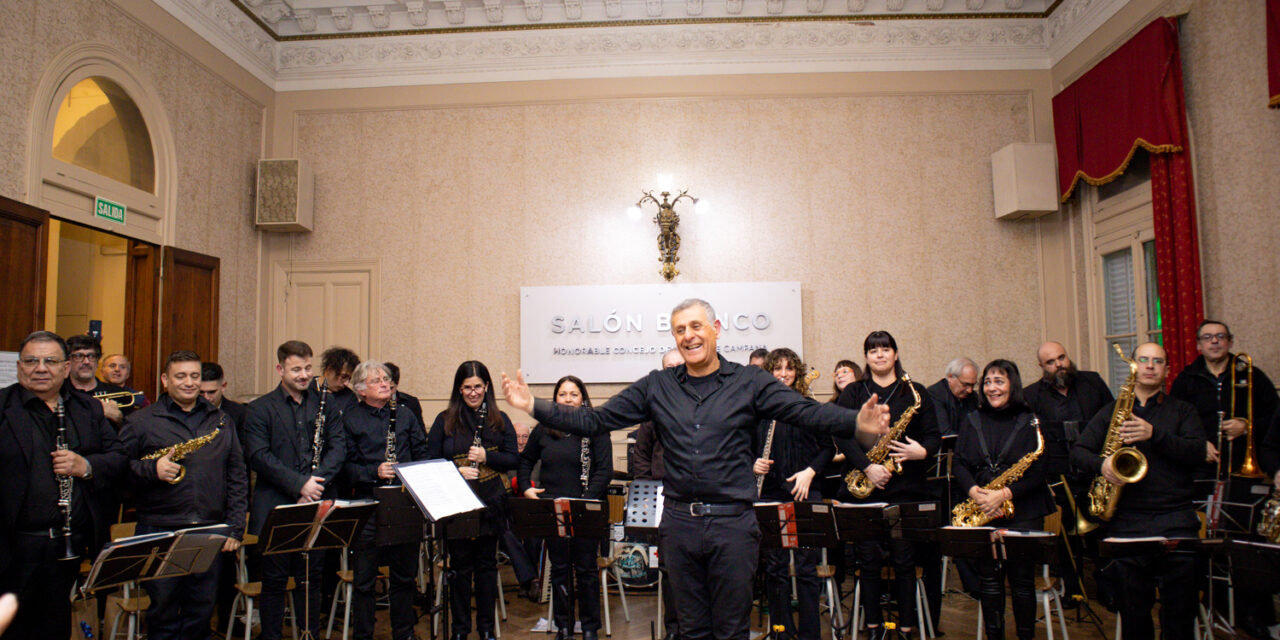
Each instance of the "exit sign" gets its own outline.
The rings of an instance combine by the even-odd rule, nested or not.
[[[94,217],[100,218],[121,224],[125,224],[126,207],[122,204],[116,203],[101,197],[95,197]]]

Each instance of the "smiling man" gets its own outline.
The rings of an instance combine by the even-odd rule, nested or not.
[[[515,408],[532,413],[541,424],[586,437],[652,420],[664,449],[664,515],[660,527],[660,539],[677,605],[679,636],[682,640],[748,638],[753,579],[757,566],[760,532],[751,506],[756,494],[753,467],[752,433],[761,418],[803,425],[822,435],[851,435],[857,430],[878,433],[888,428],[888,414],[874,396],[858,412],[805,398],[758,367],[744,366],[725,360],[715,350],[721,327],[709,302],[690,298],[671,310],[671,332],[685,364],[652,372],[597,408],[573,408],[533,397],[519,370],[514,380],[502,375],[505,398]]]

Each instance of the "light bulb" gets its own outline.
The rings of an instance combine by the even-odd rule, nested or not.
[[[627,216],[632,220],[638,220],[641,218],[642,212],[639,206],[633,205],[626,209]]]

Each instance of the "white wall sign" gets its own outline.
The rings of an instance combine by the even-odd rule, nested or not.
[[[755,348],[790,347],[803,356],[801,289],[799,282],[760,282],[746,283],[624,285],[521,287],[521,367],[528,383],[553,383],[564,375],[573,374],[588,382],[633,382],[659,366],[662,353],[675,346],[669,324],[671,308],[686,298],[703,298],[713,306],[723,326],[717,348],[726,359],[744,363]]]

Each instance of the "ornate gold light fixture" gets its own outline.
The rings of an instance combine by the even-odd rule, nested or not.
[[[633,219],[639,219],[642,213],[642,207],[647,203],[654,203],[659,208],[653,220],[659,227],[658,241],[659,257],[662,266],[659,272],[669,283],[680,273],[675,265],[679,260],[680,237],[677,232],[680,218],[674,206],[683,200],[687,200],[694,205],[695,212],[699,214],[704,213],[709,206],[705,200],[690,196],[685,188],[671,198],[673,180],[671,174],[658,174],[657,179],[661,200],[651,191],[644,191],[641,199],[628,209],[628,215]]]

